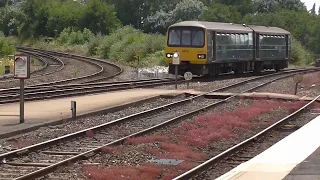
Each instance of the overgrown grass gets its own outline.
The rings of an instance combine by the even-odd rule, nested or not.
[[[112,60],[125,65],[144,67],[148,67],[156,65],[166,65],[164,49],[165,43],[165,36],[158,34],[146,34],[130,26],[125,26],[106,36],[100,34],[94,35],[87,28],[82,31],[74,31],[70,28],[66,28],[59,36],[56,40],[49,41],[44,37],[37,40],[31,39],[21,42],[15,38],[10,37],[10,41],[16,44],[21,43],[25,46],[50,50],[53,50],[95,57]],[[136,56],[136,52],[140,52],[140,62],[138,65],[138,60]]]

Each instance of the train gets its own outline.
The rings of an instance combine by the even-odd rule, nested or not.
[[[254,72],[259,73],[264,70],[271,69],[279,71],[288,67],[289,60],[291,59],[291,51],[292,37],[289,31],[276,27],[262,26],[241,24],[199,21],[182,21],[168,27],[166,35],[166,43],[165,52],[166,60],[169,65],[169,74],[175,74],[176,64],[173,64],[173,55],[177,53],[179,56],[178,75],[184,75],[185,72],[190,72],[194,75],[203,76],[216,76],[220,74],[233,72],[237,74],[248,72]]]

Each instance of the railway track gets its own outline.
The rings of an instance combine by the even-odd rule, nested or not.
[[[170,78],[164,79],[150,79],[130,81],[114,82],[87,83],[85,84],[58,85],[46,86],[36,86],[26,87],[24,96],[26,101],[30,101],[37,100],[57,98],[74,96],[81,95],[111,91],[121,90],[142,87],[149,87],[168,84],[171,84],[175,82],[175,80]],[[0,90],[0,104],[4,104],[8,103],[19,102],[19,98],[20,96],[19,92],[19,88],[13,88],[11,89],[6,89]],[[185,81],[183,80],[179,80],[179,84]]]
[[[107,82],[88,83],[76,84],[61,85],[57,85],[45,86],[47,85],[39,86],[33,86],[25,87],[25,100],[28,101],[38,100],[49,99],[82,95],[112,91],[128,89],[143,87],[152,87],[171,84],[175,83],[175,80],[171,78],[167,78],[161,79],[156,78],[154,79],[135,80],[129,81]],[[20,99],[19,88],[12,88],[0,90],[0,104],[4,104],[8,103],[19,102]],[[179,78],[178,83],[182,83],[186,81],[180,78]],[[296,72],[296,70],[288,70],[287,73]]]
[[[46,69],[47,67],[48,69],[48,62],[44,59],[43,58],[36,55],[34,55],[32,56],[38,59],[36,60],[39,60],[41,67],[37,69],[33,70],[32,69],[30,73],[31,75],[31,76],[36,73],[40,72]],[[0,82],[8,82],[5,79],[13,78],[13,74],[8,74],[6,75],[0,76],[0,80],[3,80],[1,81]]]
[[[115,65],[104,61],[82,57],[83,58],[77,58],[70,56],[61,57],[51,52],[50,54],[40,50],[36,50],[28,48],[21,47],[17,47],[17,51],[18,50],[23,53],[41,58],[45,63],[45,67],[40,70],[42,71],[37,71],[32,74],[30,79],[26,80],[26,85],[30,87],[34,87],[54,85],[68,84],[70,83],[89,82],[98,78],[102,76],[106,79],[114,77],[122,73],[122,69]],[[74,63],[81,62],[81,61],[85,63],[89,64],[97,68],[97,71],[90,74],[82,73],[80,74],[86,74],[79,77],[69,78],[67,78],[68,76],[70,77],[70,71],[68,75],[66,74],[66,78],[61,77],[59,71],[68,71],[67,65]],[[15,87],[19,85],[19,81],[15,79],[8,79],[10,80],[5,80],[0,88]],[[74,59],[77,60],[73,62],[69,59]],[[64,62],[68,62],[67,64]]]
[[[84,78],[76,78],[78,79],[77,80],[81,80],[80,82],[74,81],[72,82],[83,83],[89,83],[105,81],[115,77],[119,75],[123,72],[123,69],[119,66],[108,61],[99,59],[86,57],[82,56],[64,53],[45,50],[35,49],[17,46],[17,49],[30,51],[48,55],[66,58],[77,59],[75,60],[83,61],[94,64],[102,68],[102,70],[95,74]],[[72,79],[75,80],[76,80],[76,79]]]
[[[316,101],[320,99],[320,94],[307,104],[301,108],[289,115],[279,120],[273,124],[262,131],[234,146],[221,153],[186,172],[174,178],[173,180],[191,179],[214,179],[231,169],[249,160],[255,156],[262,152],[275,143],[285,137],[292,133],[301,127],[309,122],[319,115],[310,115],[310,111],[308,110]],[[268,147],[265,147],[267,143]]]
[[[60,71],[64,68],[64,63],[60,60],[56,58],[47,58],[42,56],[37,53],[25,53],[38,58],[43,64],[43,65],[40,69],[34,70],[36,71],[31,72],[31,78],[26,81],[27,85],[28,84],[36,83],[34,81],[38,80],[37,79],[37,77],[41,77],[47,75]],[[0,84],[0,88],[8,87],[19,86],[19,80],[17,79],[10,79],[14,76],[13,75],[8,77],[4,80],[0,81],[1,85]]]
[[[120,144],[129,138],[143,135],[196,114],[223,103],[227,103],[233,96],[223,100],[215,100],[205,99],[204,95],[211,93],[207,92],[194,97],[188,98],[159,107],[134,114],[103,124],[54,139],[24,148],[5,153],[0,155],[0,159],[3,162],[0,166],[0,178],[15,179],[33,179],[45,176],[47,179],[61,177],[59,173],[48,174],[60,167],[81,159],[91,156],[100,151],[102,147]],[[296,70],[291,72],[284,72],[258,77],[211,91],[212,92],[219,91],[227,91],[232,88],[246,84],[247,88],[244,89],[240,88],[237,92],[250,92],[271,82],[291,76],[296,73],[315,71],[316,70]],[[125,129],[122,134],[120,131],[111,131],[116,125],[120,125]],[[95,132],[94,138],[88,136],[88,132]],[[19,172],[15,169],[19,168]],[[257,84],[252,82],[258,82]]]

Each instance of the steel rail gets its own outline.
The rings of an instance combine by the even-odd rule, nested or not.
[[[170,107],[174,105],[180,105],[184,103],[190,102],[190,100],[201,97],[209,93],[243,84],[246,82],[262,79],[263,78],[275,76],[273,73],[272,76],[270,75],[263,76],[241,82],[208,92],[189,98],[149,110],[131,115],[126,117],[115,120],[111,122],[107,123],[80,131],[75,133],[70,134],[41,143],[24,148],[13,151],[0,155],[0,159],[7,158],[9,159],[18,155],[29,152],[38,150],[44,147],[47,147],[61,141],[75,138],[84,135],[87,131],[92,130],[97,130],[111,126],[128,120],[134,118],[157,112],[159,110]],[[111,145],[122,143],[125,139],[133,137],[144,134],[162,127],[186,117],[193,115],[207,109],[226,102],[236,96],[233,96],[206,106],[179,116],[157,125],[139,132],[135,133],[112,142],[104,145],[98,148],[95,148],[91,150],[77,155],[46,167],[15,179],[27,179],[40,177],[52,171],[59,166],[72,161],[80,159],[93,153],[98,152],[101,148],[106,146]],[[274,81],[288,77],[294,74],[290,74],[282,77],[275,78],[264,83],[256,86],[243,92],[251,91]],[[280,75],[284,73],[276,73]]]
[[[24,94],[25,100],[26,101],[30,101],[46,99],[58,98],[65,97],[76,96],[88,94],[106,92],[111,91],[115,91],[129,89],[141,87],[151,87],[168,84],[172,84],[176,82],[173,80],[154,80],[152,81],[146,81],[129,83],[117,84],[113,84],[97,86],[86,86],[82,87],[66,88],[52,90],[48,90],[46,91],[40,90],[40,92],[28,92]],[[0,104],[4,104],[8,103],[19,102],[19,94],[2,94],[4,95],[0,95]],[[179,80],[179,84],[180,83],[184,82],[184,80]]]
[[[34,77],[33,74],[40,72],[46,69],[47,67],[48,69],[48,64],[47,60],[44,59],[36,53],[34,53],[30,54],[32,53],[28,54],[35,57],[37,57],[38,60],[41,61],[42,64],[44,64],[42,67],[31,72],[30,73],[32,77]],[[1,82],[11,82],[17,80],[15,79],[10,79],[8,78],[12,78],[14,76],[12,75],[8,75],[4,77],[1,77],[0,80],[2,80],[4,81],[0,81]],[[4,80],[2,79],[9,79],[9,80]],[[25,54],[27,54],[26,52]]]
[[[268,127],[262,131],[251,137],[236,145],[232,147],[212,158],[199,165],[188,171],[174,178],[173,180],[188,179],[189,179],[202,172],[206,170],[207,168],[212,166],[212,165],[217,163],[236,152],[248,146],[248,145],[267,133],[268,132],[275,129],[275,128],[291,119],[295,117],[305,109],[310,106],[319,99],[320,99],[320,95],[318,95],[318,96],[304,106],[297,110],[291,114],[285,117]]]
[[[123,69],[119,66],[109,61],[98,59],[96,58],[86,57],[78,55],[71,54],[59,52],[51,51],[47,50],[43,50],[34,48],[30,48],[18,46],[15,47],[17,48],[32,51],[37,52],[49,54],[62,57],[70,58],[79,60],[83,60],[89,62],[98,62],[109,65],[109,66],[114,68],[118,71],[114,73],[105,77],[103,77],[99,79],[87,81],[85,82],[94,82],[100,80],[105,80],[110,79],[119,75],[123,73]]]
[[[30,87],[38,86],[49,85],[64,83],[77,80],[93,77],[98,75],[104,72],[104,67],[99,64],[94,62],[95,61],[83,60],[82,60],[95,66],[99,68],[99,71],[96,72],[88,75],[81,76],[81,77],[65,79],[51,82],[37,84],[29,86]],[[55,56],[44,52],[38,51],[36,51],[28,49],[17,47],[18,50],[22,52],[29,52],[37,53],[48,58],[54,59],[58,60],[64,64],[60,59]]]
[[[27,101],[47,99],[67,97],[78,95],[83,95],[91,93],[97,93],[111,91],[130,89],[134,88],[143,87],[152,87],[161,85],[172,84],[174,83],[174,79],[170,78],[165,78],[163,79],[153,79],[139,80],[119,82],[106,82],[94,83],[70,85],[58,85],[50,87],[51,86],[37,87],[27,87],[26,89],[25,100]],[[4,104],[9,103],[18,102],[19,98],[18,89],[14,88],[15,89],[9,89],[0,90],[0,104]],[[286,73],[292,72],[301,71],[301,70],[294,70],[286,71]],[[179,79],[178,82],[179,84],[185,82],[185,80]],[[95,85],[99,83],[101,85]],[[13,90],[15,91],[12,93]]]

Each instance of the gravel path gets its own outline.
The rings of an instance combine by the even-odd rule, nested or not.
[[[104,149],[102,153],[66,169],[62,169],[58,172],[64,174],[53,174],[56,176],[71,179],[86,179],[85,176],[95,179],[99,179],[108,174],[108,178],[117,179],[122,175],[125,178],[133,179],[140,177],[139,179],[155,179],[160,176],[160,179],[169,179],[193,167],[199,163],[221,152],[260,131],[269,125],[273,120],[282,118],[289,112],[284,108],[277,108],[280,102],[274,102],[267,101],[260,106],[261,109],[270,108],[272,102],[274,110],[271,110],[261,116],[251,119],[250,123],[246,126],[240,122],[244,123],[244,119],[231,120],[231,116],[227,113],[221,114],[221,112],[228,112],[236,110],[245,112],[243,108],[252,106],[257,107],[256,103],[260,104],[260,101],[244,100],[235,100],[230,103],[218,107],[209,113],[202,115],[202,119],[196,116],[182,122],[162,129],[142,138],[131,139],[124,145]],[[153,158],[164,158],[184,160],[182,164],[178,166],[159,166],[151,165],[146,163]],[[202,131],[207,136],[204,126],[214,126],[218,128],[210,135],[212,139],[207,141],[208,143],[195,139],[197,135],[201,136]],[[213,118],[218,116],[222,117],[220,126],[217,124],[204,125],[203,117],[208,117]],[[97,167],[91,166],[86,166],[89,164],[98,164]],[[121,128],[121,133],[125,132],[131,129],[126,130]],[[287,106],[291,106],[292,103],[286,101]],[[200,120],[203,127],[199,126]],[[155,174],[153,170],[158,171]],[[248,109],[254,110],[252,107]],[[77,178],[74,174],[78,174]]]

